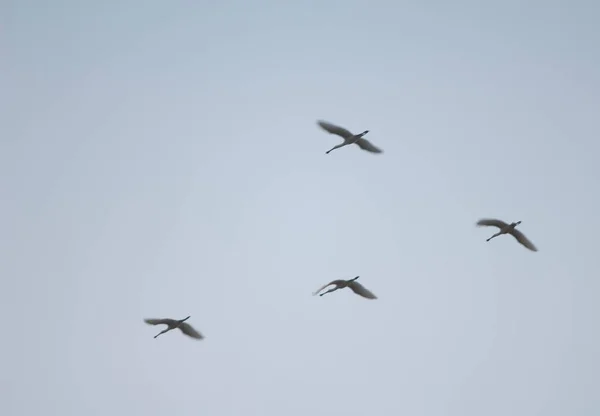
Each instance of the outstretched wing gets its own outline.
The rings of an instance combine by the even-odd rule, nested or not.
[[[363,138],[359,138],[355,143],[362,149],[373,153],[383,153],[383,151],[375,146],[367,140]]]
[[[313,291],[313,295],[317,295],[320,292],[327,287],[331,285],[335,285],[338,286],[341,282],[345,282],[344,280],[336,279],[338,280],[334,280],[324,285],[314,292]]]
[[[190,325],[184,322],[179,327],[180,330],[185,334],[193,338],[198,339],[203,339],[204,337]]]
[[[496,219],[481,219],[477,222],[477,226],[493,226],[497,227],[501,229],[507,226],[508,224],[500,220]]]
[[[527,248],[532,251],[537,251],[537,249],[531,241],[527,239],[527,237],[521,232],[515,228],[510,233],[517,241]]]
[[[157,325],[162,324],[171,325],[175,323],[176,321],[172,319],[145,319],[144,321],[149,324],[153,325]]]
[[[353,135],[352,133],[346,129],[336,125],[330,123],[325,121],[320,120],[317,122],[319,126],[328,132],[332,134],[335,134],[345,139],[345,140],[350,138],[354,136]]]
[[[377,297],[371,292],[359,283],[355,281],[354,281],[349,284],[349,288],[355,293],[359,295],[368,299],[377,299]]]

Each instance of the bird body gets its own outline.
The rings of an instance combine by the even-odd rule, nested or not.
[[[192,327],[192,326],[185,322],[191,316],[187,316],[186,318],[180,320],[176,320],[167,318],[161,319],[145,319],[144,321],[149,324],[154,325],[164,324],[168,327],[160,333],[153,337],[156,338],[160,335],[174,329],[179,328],[184,334],[196,339],[203,339],[204,337]]]
[[[323,286],[313,293],[313,295],[317,295],[321,291],[327,287],[332,285],[336,286],[329,290],[318,295],[321,296],[334,291],[348,287],[355,293],[365,298],[370,299],[378,299],[375,295],[359,283],[355,281],[360,277],[358,275],[354,278],[349,280],[337,279],[339,280],[334,280],[327,284]]]
[[[372,144],[367,140],[362,137],[370,131],[366,130],[361,133],[355,135],[346,129],[325,121],[320,120],[316,123],[326,131],[331,134],[337,135],[343,138],[344,142],[335,146],[326,152],[327,155],[332,151],[341,147],[353,144],[357,144],[362,149],[374,153],[382,153],[383,151]]]
[[[516,228],[522,221],[513,222],[509,224],[503,221],[496,219],[481,219],[477,222],[477,226],[494,226],[500,229],[498,232],[487,239],[488,243],[492,239],[498,236],[505,234],[510,234],[521,244],[525,247],[532,251],[537,251],[537,249],[534,245],[523,233],[516,229]]]

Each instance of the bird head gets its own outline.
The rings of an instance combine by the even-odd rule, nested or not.
[[[360,133],[359,137],[360,136],[361,137],[367,134],[368,132],[369,134],[369,130],[365,130],[364,132]]]

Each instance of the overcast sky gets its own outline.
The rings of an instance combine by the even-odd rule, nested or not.
[[[599,384],[600,204],[600,4],[593,1],[311,1],[9,0],[1,4],[0,99],[0,309],[3,319],[0,366],[0,413],[4,416],[172,416],[367,416],[597,416],[600,412]],[[340,140],[315,125],[320,118],[358,132],[369,130],[368,139],[385,153],[372,155],[352,145],[324,154]],[[540,250],[532,253],[507,236],[484,242],[495,230],[474,227],[482,216],[514,221]],[[162,328],[145,325],[143,318],[187,317],[206,338],[199,342],[174,331],[153,339]],[[329,280],[356,277],[380,299],[366,300],[345,289],[320,298],[311,293]]]

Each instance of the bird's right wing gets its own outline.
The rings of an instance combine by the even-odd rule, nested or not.
[[[477,222],[477,226],[493,226],[497,227],[501,229],[507,226],[508,224],[500,220],[496,219],[489,219],[483,218],[485,219],[481,219]]]
[[[363,138],[361,138],[356,141],[356,143],[361,149],[374,153],[383,153],[383,151],[377,147],[375,146],[367,140]]]
[[[168,324],[174,322],[174,320],[168,319],[167,319],[145,319],[144,321],[147,323],[152,325],[165,324],[170,325]]]
[[[537,249],[531,241],[527,239],[527,237],[521,232],[515,228],[509,233],[519,242],[524,246],[532,251],[537,251]]]
[[[328,132],[332,134],[335,134],[345,139],[348,139],[354,135],[351,132],[346,129],[336,125],[330,123],[325,121],[320,120],[317,122],[319,126]]]
[[[198,339],[203,339],[204,337],[190,325],[184,322],[179,327],[180,330],[185,334],[193,338]]]
[[[368,299],[377,299],[377,297],[371,292],[359,283],[355,281],[354,281],[349,284],[349,288],[355,293],[359,295]]]
[[[314,292],[313,291],[313,296],[318,294],[320,292],[327,287],[331,285],[338,285],[336,284],[342,281],[338,279],[339,280],[334,280],[329,283],[328,283],[324,285]]]

